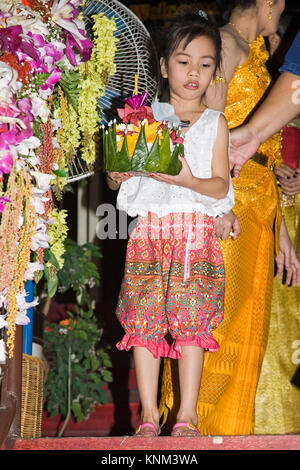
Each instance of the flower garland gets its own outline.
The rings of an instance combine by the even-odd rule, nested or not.
[[[48,293],[54,295],[57,277],[56,273],[62,267],[63,243],[67,233],[66,211],[55,208],[57,198],[66,183],[68,169],[67,163],[85,143],[89,142],[89,151],[83,149],[82,156],[89,164],[95,162],[96,154],[93,148],[99,124],[98,101],[109,74],[113,72],[115,41],[113,37],[114,21],[101,19],[96,15],[94,19],[96,26],[94,45],[87,35],[80,11],[83,4],[81,0],[1,0],[0,5],[0,310],[0,328],[7,327],[7,342],[0,341],[0,358],[13,356],[15,326],[29,323],[26,313],[28,308],[37,304],[37,297],[30,303],[26,302],[25,282],[29,280],[39,280],[44,274],[48,284]],[[101,49],[101,39],[105,44],[105,50],[109,51],[100,64],[96,65]],[[91,61],[87,67],[89,78],[84,74],[84,66]]]
[[[101,14],[93,16],[94,22],[93,26],[94,38],[94,48],[89,61],[80,65],[79,70],[81,77],[79,86],[80,92],[78,101],[79,115],[79,127],[83,136],[82,157],[87,163],[91,163],[96,160],[97,142],[95,139],[99,125],[99,110],[96,106],[91,108],[90,103],[97,102],[101,96],[105,95],[105,87],[108,77],[115,73],[115,66],[114,61],[117,39],[113,37],[116,29],[115,22]]]

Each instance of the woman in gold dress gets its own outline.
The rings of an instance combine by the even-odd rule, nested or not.
[[[268,337],[274,270],[274,250],[282,257],[291,249],[286,227],[282,220],[274,168],[281,163],[280,134],[274,136],[261,146],[257,154],[246,163],[239,178],[233,180],[236,200],[234,211],[243,230],[237,240],[229,239],[221,243],[226,273],[225,306],[224,320],[214,333],[221,349],[213,354],[206,353],[200,393],[198,403],[198,427],[202,435],[239,435],[254,433],[254,406],[255,394]],[[270,83],[270,76],[265,65],[268,55],[263,37],[276,32],[279,19],[285,5],[284,0],[236,0],[228,23],[221,28],[223,47],[223,68],[221,80],[212,87],[206,103],[209,107],[224,110],[230,129],[241,125],[263,97]],[[165,360],[162,381],[160,412],[168,430],[176,421],[179,398],[179,389],[176,366],[171,360]],[[180,428],[177,435],[189,435]],[[219,223],[221,227],[226,216]]]
[[[270,325],[267,347],[263,362],[255,399],[255,434],[284,434],[300,432],[300,384],[293,383],[293,379],[300,362],[300,286],[293,288],[283,284],[281,278],[275,278],[273,284],[273,290]],[[282,156],[283,164],[275,171],[280,187],[282,212],[284,216],[290,237],[295,247],[299,259],[300,256],[300,115],[299,115],[282,129]],[[291,13],[282,16],[279,27],[280,35],[276,34],[269,38],[270,48],[272,59],[271,69],[275,79],[279,76],[278,71],[291,44],[299,28],[300,13],[296,15]]]

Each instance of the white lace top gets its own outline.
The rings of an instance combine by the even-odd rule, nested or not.
[[[219,216],[230,211],[234,205],[234,193],[232,183],[230,177],[229,189],[226,197],[222,199],[216,199],[199,193],[187,188],[158,181],[150,177],[140,176],[133,176],[121,184],[117,200],[117,209],[126,211],[132,218],[138,215],[145,216],[150,211],[161,217],[169,213],[176,212],[201,212],[213,217]],[[207,108],[200,117],[185,134],[185,140],[184,145],[185,151],[184,155],[189,165],[194,176],[201,178],[210,178],[212,173],[211,166],[213,145],[216,139],[220,112],[209,108]]]

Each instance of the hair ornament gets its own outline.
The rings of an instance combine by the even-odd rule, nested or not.
[[[204,19],[208,21],[208,16],[206,12],[200,9],[198,12],[198,15]]]

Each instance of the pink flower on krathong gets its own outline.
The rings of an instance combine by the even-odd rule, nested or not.
[[[170,138],[171,138],[173,144],[183,144],[184,142],[184,138],[179,136],[181,135],[176,131],[172,131],[170,134]]]
[[[124,109],[119,109],[117,110],[120,118],[121,118],[123,123],[127,124],[129,123],[133,124],[137,126],[139,122],[145,119],[147,119],[149,124],[150,124],[155,121],[152,110],[152,108],[147,106],[143,106],[139,108],[136,110],[127,104],[126,103]]]
[[[137,110],[146,105],[146,102],[148,95],[146,92],[141,95],[134,95],[131,97],[125,100],[125,103],[135,110]]]
[[[1,196],[3,197],[0,197],[0,212],[1,214],[4,210],[5,206],[4,204],[11,201],[10,200],[8,197]]]

